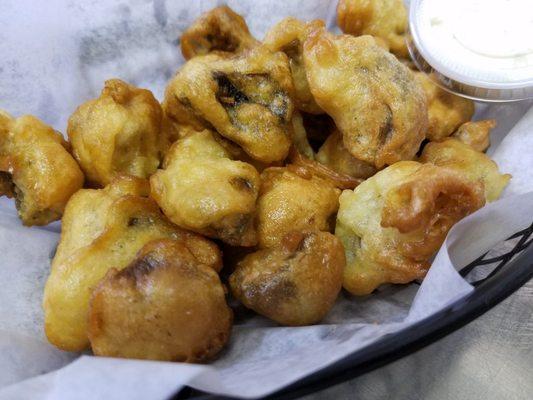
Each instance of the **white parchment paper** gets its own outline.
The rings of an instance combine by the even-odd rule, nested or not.
[[[225,395],[248,398],[266,395],[318,370],[375,341],[385,334],[395,332],[429,315],[470,292],[472,288],[456,271],[511,234],[528,226],[533,217],[533,108],[527,103],[478,106],[477,118],[496,118],[499,126],[493,131],[491,153],[502,171],[511,173],[513,178],[502,199],[466,218],[453,228],[422,285],[383,287],[370,296],[356,298],[343,294],[322,325],[296,328],[279,327],[260,317],[238,312],[230,344],[217,361],[208,366],[101,358],[62,352],[47,343],[43,333],[42,292],[58,237],[58,224],[43,228],[22,228],[10,201],[0,199],[0,391],[0,399],[166,399],[186,384],[196,388]],[[179,33],[202,12],[218,5],[218,1],[122,0],[111,2],[103,0],[84,1],[52,0],[41,2],[26,0],[2,0],[0,11],[0,106],[16,116],[31,112],[64,133],[68,117],[80,103],[98,95],[105,79],[119,77],[133,84],[151,89],[160,99],[166,83],[183,61],[178,48]],[[303,0],[235,1],[226,2],[246,18],[254,35],[261,39],[270,26],[289,15],[304,19],[325,18],[333,28],[336,1]]]

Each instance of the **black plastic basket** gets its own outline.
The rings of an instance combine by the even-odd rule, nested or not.
[[[495,257],[488,252],[460,270],[461,275],[475,287],[474,291],[451,305],[403,330],[385,336],[376,342],[317,372],[263,399],[294,399],[346,381],[378,368],[412,353],[442,338],[469,323],[499,303],[517,290],[533,277],[533,224],[528,228],[517,233],[506,240],[513,247],[508,251]],[[174,396],[174,400],[192,399],[203,400],[230,399],[230,398],[208,394],[186,387]],[[478,279],[476,273],[483,272],[484,278]]]

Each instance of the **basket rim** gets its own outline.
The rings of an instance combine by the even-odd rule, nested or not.
[[[285,400],[297,398],[326,389],[362,375],[413,353],[441,339],[471,322],[504,300],[533,278],[533,242],[529,241],[526,248],[520,248],[518,255],[499,268],[497,273],[489,275],[485,280],[475,285],[472,292],[450,304],[441,310],[397,332],[386,335],[370,345],[351,354],[339,361],[272,394],[262,398],[270,400]],[[218,400],[228,400],[233,398],[197,392],[188,388],[179,392],[173,399]],[[519,233],[529,233],[528,238],[532,233],[533,225]]]

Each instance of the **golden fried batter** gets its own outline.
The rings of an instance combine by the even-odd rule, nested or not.
[[[236,13],[227,6],[219,6],[203,14],[190,26],[184,31],[181,37],[181,51],[186,60],[199,55],[205,55],[213,51],[217,51],[233,53],[238,53],[256,46],[260,43],[253,38],[243,17]]]
[[[303,51],[303,43],[310,32],[320,27],[324,27],[324,21],[320,20],[316,20],[306,23],[292,17],[287,17],[274,26],[266,35],[263,44],[273,52],[282,51],[288,56],[293,81],[295,89],[295,107],[302,111],[313,114],[321,114],[324,112],[316,103],[309,89],[302,53]]]
[[[24,225],[44,225],[61,218],[66,204],[71,195],[81,188],[84,180],[84,176],[76,162],[68,151],[68,145],[61,135],[35,117],[28,115],[15,119],[8,114],[0,110],[0,196],[4,195],[15,198],[18,213]]]
[[[303,122],[303,118],[299,112],[294,112],[292,120],[292,139],[293,145],[297,150],[301,154],[311,160],[315,158],[315,155],[313,150],[309,143],[307,135]]]
[[[414,72],[415,76],[424,89],[428,104],[428,115],[429,123],[426,136],[430,141],[440,141],[451,135],[460,125],[470,120],[474,114],[475,108],[473,101],[453,94],[441,88],[434,83],[428,75],[422,72]]]
[[[152,241],[143,246],[129,265],[120,271],[111,269],[92,292],[89,311],[88,335],[94,354],[102,356],[185,362],[204,362],[214,357],[228,341],[232,323],[232,312],[226,302],[224,289],[216,272],[196,258],[182,241],[166,239]]]
[[[327,232],[309,231],[297,231],[286,234],[279,246],[258,251],[245,257],[237,266],[236,271],[231,275],[229,282],[233,295],[247,307],[283,325],[305,325],[315,323],[323,319],[333,305],[342,287],[342,278],[345,261],[344,251],[341,243],[335,236]]]
[[[414,78],[412,73],[392,55],[377,45],[373,38],[369,36],[354,37],[346,35],[336,36],[322,29],[312,32],[304,44],[304,59],[311,92],[317,102],[334,120],[343,137],[344,146],[354,157],[374,165],[378,168],[406,159],[412,159],[418,150],[427,129],[427,112],[425,95],[420,85]]]
[[[351,155],[349,151],[344,146],[342,136],[339,131],[334,131],[326,140],[316,155],[316,160],[322,164],[327,166],[339,173],[347,175],[352,177],[365,179],[375,174],[377,170],[374,166],[366,162],[359,160]]]
[[[408,24],[407,19],[407,12],[403,0],[339,0],[337,8],[337,23],[343,32],[349,34],[356,36],[363,35],[371,35],[383,40],[393,53],[400,58],[408,58],[409,54],[406,44],[405,36]]]
[[[420,162],[429,162],[435,165],[455,170],[468,179],[482,184],[484,188],[486,201],[491,202],[497,200],[511,178],[510,174],[501,174],[496,163],[483,153],[475,150],[470,146],[452,138],[439,142],[431,142],[426,145],[420,158]]]
[[[68,202],[62,222],[62,230],[60,242],[52,263],[52,269],[45,288],[43,305],[45,313],[45,329],[49,342],[64,350],[81,351],[88,347],[87,322],[90,295],[93,289],[110,269],[123,270],[134,258],[136,253],[147,243],[155,239],[170,238],[179,241],[186,246],[199,262],[217,270],[221,269],[221,255],[216,245],[196,234],[184,231],[175,226],[162,215],[156,203],[147,197],[149,186],[146,181],[131,177],[119,177],[103,189],[88,189],[78,191]]]
[[[291,163],[286,166],[287,170],[293,172],[303,178],[310,179],[314,176],[328,181],[335,187],[341,189],[352,189],[362,182],[362,179],[358,178],[354,178],[348,175],[337,172],[327,166],[303,156],[299,152],[293,148],[291,151],[290,157]]]
[[[337,217],[336,234],[342,241],[345,249],[347,265],[344,272],[343,286],[353,295],[365,295],[370,293],[380,285],[386,283],[405,283],[424,277],[430,265],[430,258],[440,247],[448,231],[456,222],[484,205],[483,186],[478,182],[473,182],[456,171],[429,164],[422,164],[412,161],[402,161],[388,167],[362,183],[353,191],[344,191],[340,197],[340,206]]]
[[[470,146],[477,151],[483,152],[490,146],[490,132],[496,125],[496,121],[493,119],[489,120],[471,121],[462,124],[452,136],[454,138]]]
[[[158,171],[150,178],[152,195],[168,218],[177,225],[236,246],[254,246],[257,242],[257,236],[254,224],[254,216],[260,183],[260,176],[253,166],[244,162],[232,160],[229,153],[215,138],[214,134],[208,130],[192,133],[174,144],[165,158],[164,169]]]
[[[149,177],[158,167],[166,138],[163,132],[164,119],[161,107],[150,91],[132,86],[118,79],[113,79],[106,82],[99,98],[91,100],[81,105],[71,116],[68,123],[68,133],[75,156],[89,180],[96,185],[105,187],[118,173],[125,173],[143,178]]]
[[[287,57],[282,53],[272,53],[263,47],[256,47],[248,52],[230,57],[222,57],[212,54],[193,58],[184,65],[167,87],[163,107],[167,116],[177,125],[190,125],[199,130],[206,128],[215,129],[218,133],[241,146],[252,158],[267,163],[283,160],[288,152],[291,140],[290,132],[293,109],[292,97],[293,87]]]
[[[330,181],[315,176],[303,177],[285,168],[267,168],[261,175],[262,184],[257,205],[257,225],[259,245],[261,248],[277,246],[286,234],[295,230],[330,230],[330,218],[337,210],[340,190],[336,189]]]

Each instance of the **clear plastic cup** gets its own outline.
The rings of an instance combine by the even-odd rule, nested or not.
[[[408,46],[413,60],[419,69],[432,74],[432,78],[441,86],[448,90],[460,95],[482,101],[514,101],[533,98],[533,0],[411,0],[409,14],[409,31]]]

